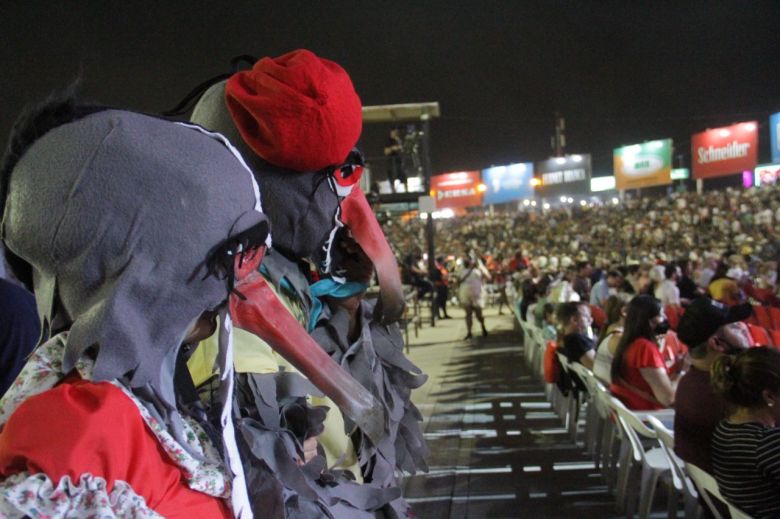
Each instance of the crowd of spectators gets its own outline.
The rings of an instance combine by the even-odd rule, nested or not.
[[[729,189],[704,193],[676,193],[662,198],[636,198],[604,205],[569,205],[553,209],[471,213],[464,216],[435,222],[436,253],[450,258],[453,269],[477,256],[491,272],[493,285],[516,290],[518,315],[541,329],[546,340],[557,341],[558,352],[590,369],[630,409],[643,412],[675,408],[675,449],[681,458],[715,475],[726,497],[757,517],[776,516],[780,506],[776,494],[780,473],[775,460],[780,447],[780,352],[756,346],[773,345],[755,336],[753,325],[745,322],[756,306],[779,307],[778,275],[780,212],[780,188],[771,186],[744,190]],[[413,219],[404,222],[386,221],[384,230],[399,252],[413,249],[423,275],[424,221]],[[747,485],[762,490],[752,498],[745,492]],[[729,446],[737,444],[743,447],[739,453]]]
[[[530,208],[492,213],[482,210],[451,219],[435,220],[435,254],[458,258],[473,252],[499,262],[506,270],[522,259],[540,271],[558,272],[586,259],[596,270],[611,265],[650,265],[671,260],[686,259],[703,267],[711,260],[725,256],[738,256],[747,260],[734,259],[734,267],[760,269],[758,283],[763,289],[767,276],[776,276],[776,264],[780,250],[778,231],[780,227],[780,187],[767,186],[743,190],[729,189],[702,193],[684,192],[658,198],[626,198],[623,202],[600,205],[568,205],[548,209]],[[383,227],[400,258],[425,244],[425,221],[415,218],[403,220],[386,218]]]

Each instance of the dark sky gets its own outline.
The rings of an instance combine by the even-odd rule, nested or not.
[[[208,1],[133,2],[16,0],[4,2],[0,17],[0,57],[4,72],[0,87],[0,133],[5,137],[23,104],[36,100],[81,74],[85,97],[114,105],[156,113],[172,106],[200,81],[226,70],[230,57],[240,54],[277,55],[302,46],[338,62],[348,70],[365,105],[439,100],[443,116],[432,124],[432,156],[434,172],[548,158],[555,110],[566,116],[568,152],[592,152],[596,175],[611,172],[613,147],[671,136],[687,164],[690,133],[754,117],[762,124],[760,159],[767,161],[767,115],[780,110],[780,1],[699,2],[517,1],[314,2]],[[368,156],[380,154],[387,127],[366,127],[362,144]]]

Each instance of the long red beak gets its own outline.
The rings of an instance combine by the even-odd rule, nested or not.
[[[235,325],[260,337],[283,356],[327,396],[376,444],[384,437],[386,420],[385,408],[363,386],[330,358],[288,311],[258,271],[263,253],[249,253],[242,258],[235,258],[236,283],[235,288],[241,295],[231,294],[229,301],[229,311]]]
[[[400,276],[396,259],[372,210],[363,192],[359,187],[355,186],[347,197],[343,200],[341,205],[342,213],[341,217],[342,221],[350,230],[352,236],[371,260],[377,272],[380,288],[379,302],[376,317],[382,324],[390,324],[400,319],[403,313],[405,303]]]

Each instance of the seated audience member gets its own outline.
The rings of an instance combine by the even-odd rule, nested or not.
[[[555,340],[557,336],[557,331],[555,327],[555,306],[551,303],[547,303],[543,305],[543,314],[544,316],[542,330],[542,336],[545,341]]]
[[[659,283],[655,290],[655,297],[660,300],[662,306],[681,306],[680,293],[677,283],[681,276],[681,272],[679,268],[676,264],[670,263],[664,269],[664,274],[665,278]]]
[[[780,352],[772,348],[758,347],[749,349],[734,357],[725,355],[716,360],[711,371],[713,389],[724,398],[731,411],[726,418],[719,423],[712,437],[712,463],[716,480],[723,496],[750,516],[758,518],[780,517],[780,427]]]
[[[577,274],[572,283],[572,288],[579,296],[579,301],[588,301],[590,296],[591,286],[590,276],[592,272],[592,267],[589,261],[578,261],[576,265],[576,270]]]
[[[583,302],[569,302],[560,304],[557,311],[557,320],[563,331],[563,337],[559,349],[567,358],[571,362],[578,362],[589,369],[593,369],[595,354],[595,348],[594,341],[587,334],[592,321],[589,305]]]
[[[740,299],[740,290],[737,282],[733,279],[727,276],[728,270],[728,265],[722,262],[719,262],[712,280],[708,286],[708,291],[712,298],[725,304],[730,305],[737,304]]]
[[[691,277],[692,268],[690,260],[681,260],[679,263],[681,276],[677,284],[679,291],[680,299],[682,304],[686,305],[703,294],[703,290],[698,287]]]
[[[537,290],[538,298],[533,313],[536,326],[542,328],[545,324],[545,308],[550,299],[550,289],[552,278],[548,275],[544,275],[537,284]]]
[[[599,343],[595,358],[593,371],[597,378],[598,378],[607,385],[611,384],[611,368],[615,352],[620,339],[623,333],[625,323],[626,307],[626,303],[621,297],[613,295],[608,298],[606,302],[605,309],[607,316],[607,322],[599,337]]]
[[[578,293],[573,288],[572,282],[575,278],[577,274],[576,268],[571,266],[561,273],[561,278],[553,282],[550,289],[550,295],[549,300],[556,303],[571,302],[579,302],[581,299]]]
[[[594,284],[590,293],[590,304],[595,305],[600,307],[604,307],[607,300],[611,294],[616,294],[618,290],[622,285],[623,281],[621,274],[618,271],[612,270],[607,273],[606,277]]]
[[[537,288],[532,279],[527,279],[523,282],[522,289],[522,299],[520,307],[521,318],[527,321],[529,308],[531,308],[531,312],[533,313],[533,309],[538,300],[538,295]]]
[[[32,294],[23,288],[4,279],[0,279],[0,397],[4,394],[14,381],[26,362],[28,356],[38,342],[40,331],[40,327],[35,299]]]
[[[730,308],[708,298],[702,297],[693,301],[681,318],[678,330],[678,338],[689,346],[690,368],[680,380],[676,391],[674,428],[675,438],[675,452],[684,460],[711,472],[711,437],[719,421],[725,417],[725,404],[721,396],[713,391],[710,382],[710,370],[716,359],[724,355],[733,355],[748,348],[752,342],[746,328],[739,321],[748,317],[752,311],[748,303]]]
[[[650,295],[640,295],[633,298],[628,305],[624,331],[616,349],[611,372],[612,377],[611,392],[632,410],[654,410],[666,408],[673,404],[676,384],[676,375],[672,378],[668,373],[656,339],[656,329],[663,321],[662,309],[659,301]]]

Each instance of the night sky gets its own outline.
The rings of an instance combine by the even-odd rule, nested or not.
[[[760,162],[768,161],[767,117],[780,109],[780,1],[701,2],[511,1],[323,2],[206,2],[4,1],[0,15],[0,57],[2,64],[0,132],[4,140],[20,108],[81,75],[85,98],[116,106],[157,113],[174,105],[196,84],[228,69],[229,58],[241,54],[276,56],[302,46],[341,64],[349,72],[365,105],[440,101],[442,116],[432,124],[432,158],[434,173],[548,158],[556,109],[566,118],[567,153],[593,153],[595,175],[611,173],[613,147],[671,136],[688,167],[690,133],[751,118],[761,123]],[[361,146],[369,157],[380,155],[388,127],[366,126]]]

